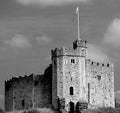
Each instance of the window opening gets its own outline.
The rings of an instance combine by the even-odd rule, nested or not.
[[[56,65],[56,60],[54,60],[54,65]]]
[[[70,87],[70,95],[73,95],[74,90],[73,87]]]
[[[71,59],[71,63],[75,63],[75,59]]]
[[[38,85],[38,81],[34,81],[34,85],[37,86]]]
[[[99,75],[97,75],[97,79],[100,80],[101,80],[101,76]]]
[[[90,104],[90,83],[88,83],[88,101]]]
[[[109,63],[108,62],[107,67],[109,67]]]
[[[22,107],[24,110],[25,104],[25,100],[22,100]]]

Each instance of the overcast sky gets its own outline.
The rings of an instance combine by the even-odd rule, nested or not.
[[[80,6],[80,26],[81,38],[88,41],[88,57],[94,60],[101,62],[107,62],[109,61],[113,63],[115,68],[115,91],[119,92],[120,88],[120,68],[119,70],[120,64],[120,0],[0,0],[0,77],[0,99],[3,99],[4,89],[4,81],[11,78],[13,76],[18,76],[27,74],[36,73],[43,74],[44,70],[51,62],[50,58],[51,54],[51,49],[64,46],[67,47],[72,47],[73,41],[77,39],[77,26],[76,19],[72,21],[75,10],[77,6]]]

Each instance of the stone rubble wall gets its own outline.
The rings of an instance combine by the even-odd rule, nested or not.
[[[28,76],[13,77],[13,78],[7,81],[5,81],[5,111],[14,111],[28,109],[33,108],[37,108],[50,107],[50,106],[52,103],[52,71],[52,67],[50,66],[45,70],[44,75],[38,75],[32,74]]]
[[[90,97],[88,101],[90,106],[96,107],[94,106],[103,107],[114,107],[114,74],[113,65],[109,64],[105,64],[94,62],[90,60],[87,60],[86,65],[87,63],[87,84],[89,84],[88,92],[88,96]]]

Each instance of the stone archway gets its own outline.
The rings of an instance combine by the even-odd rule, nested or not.
[[[74,104],[75,103],[71,102],[69,104],[69,113],[74,113],[75,109],[74,108]]]

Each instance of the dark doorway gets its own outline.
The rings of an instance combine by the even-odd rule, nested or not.
[[[25,100],[22,100],[22,109],[26,108],[25,107]]]
[[[74,113],[74,103],[72,102],[69,103],[70,109],[69,113]]]

